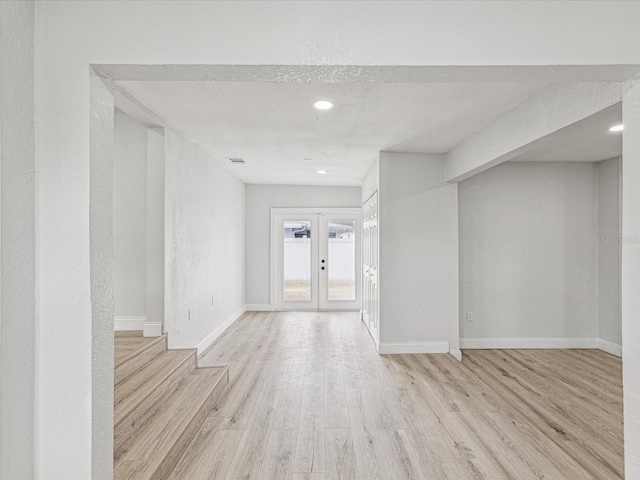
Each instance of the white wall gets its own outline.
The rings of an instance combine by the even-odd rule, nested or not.
[[[380,258],[379,277],[380,305],[380,352],[393,353],[395,348],[407,351],[441,351],[458,350],[458,223],[457,184],[448,185],[444,181],[444,159],[442,155],[380,152],[379,163],[379,186]]]
[[[596,163],[598,183],[598,223],[597,227],[598,247],[598,338],[619,346],[622,342],[620,299],[621,266],[620,259],[621,250],[620,213],[620,157]]]
[[[164,129],[150,128],[147,131],[147,194],[146,255],[147,274],[146,281],[146,319],[149,324],[164,324],[164,269],[165,185],[165,156]],[[158,334],[160,329],[155,328],[154,334]]]
[[[91,439],[90,399],[92,395],[90,303],[89,206],[89,66],[95,62],[118,64],[341,65],[607,65],[640,63],[640,32],[636,20],[640,12],[639,2],[549,2],[543,10],[536,2],[410,2],[399,8],[396,2],[282,2],[117,2],[38,2],[35,56],[37,207],[38,368],[37,372],[38,462],[40,471],[54,477],[70,479],[91,477],[91,460],[83,455]],[[638,305],[630,300],[625,311],[630,320],[638,313]],[[629,253],[629,271],[640,271],[638,257]],[[630,202],[624,216],[631,222],[639,202]],[[628,159],[636,158],[639,147],[629,139]],[[624,342],[630,356],[640,342]],[[634,404],[627,416],[640,410],[640,404]],[[64,402],[58,386],[65,381]],[[524,30],[545,35],[519,35]],[[110,476],[106,470],[95,479]],[[70,379],[69,368],[76,372]],[[574,20],[579,10],[580,22]],[[250,30],[237,25],[251,25]]]
[[[376,158],[368,171],[362,181],[362,205],[379,189],[379,158]]]
[[[29,479],[34,477],[35,440],[36,338],[36,298],[35,193],[34,70],[34,4],[27,2],[0,2],[0,167],[1,171],[0,208],[1,237],[0,242],[0,428],[0,479]]]
[[[460,259],[460,335],[462,339],[523,338],[595,338],[597,333],[596,276],[596,181],[594,164],[585,163],[508,162],[459,183]],[[465,321],[466,312],[473,312],[473,323]],[[472,345],[461,342],[463,347]]]
[[[146,316],[147,276],[147,128],[122,112],[116,110],[114,128],[113,180],[114,196],[114,214],[113,218],[115,313],[115,317],[128,316]]]
[[[271,208],[324,207],[361,207],[361,187],[328,187],[306,186],[264,185],[246,185],[246,297],[248,305],[270,305],[270,214]]]
[[[199,345],[210,334],[245,306],[244,278],[245,266],[244,252],[245,236],[245,185],[224,169],[210,156],[172,130],[165,128],[165,142],[166,210],[165,227],[166,269],[165,300],[166,304],[165,321],[170,348],[192,348]]]

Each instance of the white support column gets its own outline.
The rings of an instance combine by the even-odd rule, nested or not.
[[[622,308],[623,377],[624,393],[624,431],[625,473],[626,478],[640,478],[640,370],[638,366],[640,362],[640,76],[626,82],[623,97],[623,122],[625,130],[623,134],[622,183],[622,272],[621,286]]]
[[[90,78],[90,163],[89,218],[91,309],[92,326],[91,345],[91,478],[98,480],[113,478],[114,357],[114,274],[113,223],[113,160],[114,110],[113,87],[107,86],[106,82],[91,71]],[[42,472],[43,479],[47,476],[46,472]]]

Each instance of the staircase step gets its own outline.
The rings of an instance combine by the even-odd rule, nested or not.
[[[159,404],[152,417],[129,437],[114,457],[114,478],[125,480],[163,480],[167,478],[190,443],[198,429],[221,395],[229,382],[228,367],[198,368],[185,378],[175,391]]]
[[[130,338],[124,337],[132,344],[127,346],[125,354],[117,355],[114,364],[115,368],[114,373],[114,382],[116,385],[122,381],[128,376],[140,368],[167,349],[167,341],[166,336],[147,338],[140,336],[136,337],[131,334]],[[116,336],[116,350],[123,350],[119,344],[123,341],[122,337]]]
[[[178,387],[184,378],[190,374],[196,367],[196,349],[186,350],[165,350],[142,367],[129,375],[115,387],[114,398],[114,452],[118,452],[126,440],[130,437],[134,430],[144,424],[147,419],[151,417],[162,400],[172,394]]]

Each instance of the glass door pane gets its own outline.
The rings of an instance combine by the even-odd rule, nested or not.
[[[356,301],[356,222],[352,220],[342,221],[335,220],[328,222],[328,301]]]
[[[359,273],[361,268],[361,209],[355,209],[350,212],[320,214],[319,219],[319,236],[321,240],[319,244],[319,308],[325,310],[358,310],[362,307],[360,302],[361,294],[362,277]]]
[[[288,302],[307,302],[311,301],[311,283],[312,267],[311,260],[312,256],[311,247],[311,221],[299,221],[285,220],[283,223],[283,283],[282,288],[283,296],[282,300]]]

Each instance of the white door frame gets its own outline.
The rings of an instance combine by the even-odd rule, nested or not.
[[[278,219],[283,216],[291,215],[293,219],[299,219],[306,215],[334,215],[347,216],[357,219],[356,238],[356,268],[355,272],[356,288],[356,302],[332,302],[328,305],[324,301],[326,309],[360,310],[361,300],[361,256],[360,252],[361,246],[361,220],[362,212],[361,208],[317,208],[271,208],[270,262],[270,299],[271,307],[277,310],[284,309],[307,309],[315,310],[319,308],[322,302],[317,299],[318,303],[312,307],[300,307],[292,304],[291,308],[285,307],[277,300],[277,268],[276,263],[278,258],[279,236]],[[314,247],[320,239],[320,229],[317,225],[316,231],[312,233],[312,262],[315,262],[315,274],[312,274],[312,298],[320,290],[313,285],[318,285],[319,277],[318,258],[314,258],[314,249],[316,253],[320,250]]]

